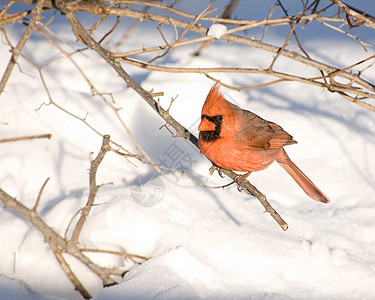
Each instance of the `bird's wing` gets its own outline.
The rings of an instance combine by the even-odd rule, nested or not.
[[[276,148],[297,143],[290,134],[283,130],[283,128],[277,124],[272,122],[268,122],[269,126],[274,130],[275,134],[271,139],[269,143],[270,143],[270,148]]]
[[[241,128],[237,133],[237,137],[242,143],[246,144],[251,147],[257,149],[270,149],[279,148],[291,144],[296,143],[293,139],[291,135],[284,131],[280,126],[275,123],[270,122],[265,120],[257,115],[249,111],[244,110],[244,121]]]

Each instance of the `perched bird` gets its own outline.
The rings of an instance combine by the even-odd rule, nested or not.
[[[246,178],[251,172],[256,171],[263,170],[276,160],[283,168],[297,183],[304,191],[308,196],[315,200],[326,203],[330,201],[320,190],[289,158],[283,147],[289,145],[296,143],[296,141],[278,125],[272,122],[268,121],[249,111],[241,108],[227,101],[219,90],[220,85],[217,82],[211,89],[202,108],[201,117],[201,121],[199,127],[199,146],[201,151],[213,164],[213,168],[221,168],[234,171],[247,172],[246,174],[237,176],[240,179]]]

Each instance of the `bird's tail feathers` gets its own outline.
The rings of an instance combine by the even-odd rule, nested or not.
[[[284,149],[280,154],[277,159],[277,161],[281,166],[296,182],[304,191],[309,197],[317,201],[321,202],[326,203],[330,202],[329,198],[301,171],[290,159]]]

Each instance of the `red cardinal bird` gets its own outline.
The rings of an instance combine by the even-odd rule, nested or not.
[[[282,147],[296,143],[294,139],[277,124],[265,120],[250,111],[244,110],[226,100],[219,90],[219,85],[217,82],[211,89],[203,106],[201,114],[201,121],[199,127],[199,145],[200,149],[205,156],[209,158],[216,167],[235,171],[248,172],[241,177],[247,177],[251,172],[256,171],[263,170],[276,160],[304,191],[310,197],[315,200],[326,203],[330,201],[320,190],[290,159]]]

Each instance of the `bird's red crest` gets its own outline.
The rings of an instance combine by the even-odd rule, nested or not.
[[[227,105],[227,103],[220,90],[220,85],[217,81],[211,88],[204,104],[202,108],[202,114],[213,116],[222,114],[225,110]]]

